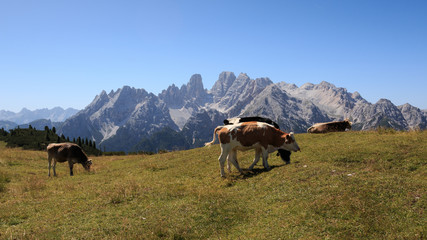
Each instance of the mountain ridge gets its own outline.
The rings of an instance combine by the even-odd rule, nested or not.
[[[26,108],[24,108],[20,111],[16,113],[11,111],[4,110],[0,110],[0,127],[7,129],[13,128],[19,125],[28,125],[35,122],[40,122],[40,120],[48,120],[56,123],[63,122],[70,117],[80,111],[76,109],[70,108],[64,109],[60,107],[55,107],[51,109],[46,108],[38,109],[32,111]]]
[[[224,118],[240,116],[252,116],[257,115],[271,118],[275,121],[286,131],[303,132],[314,123],[348,118],[353,121],[355,130],[364,130],[376,128],[380,126],[391,127],[402,130],[426,128],[426,112],[409,104],[396,106],[389,100],[381,99],[376,103],[371,103],[366,100],[357,92],[349,93],[346,89],[324,81],[318,84],[306,83],[299,87],[294,84],[282,82],[274,83],[267,77],[252,79],[245,73],[241,73],[237,76],[232,72],[222,72],[210,90],[204,88],[201,74],[195,74],[191,76],[190,80],[179,88],[174,83],[157,95],[141,89],[125,86],[109,93],[103,91],[84,109],[65,121],[61,130],[64,135],[73,137],[73,135],[87,137],[95,141],[110,151],[123,151],[154,150],[144,148],[143,144],[137,144],[143,140],[158,141],[152,138],[153,134],[167,128],[183,136],[170,135],[172,139],[186,139],[186,143],[176,143],[173,149],[190,148],[200,146],[205,141],[210,140],[213,127],[221,125]],[[173,146],[168,143],[158,140],[166,146]],[[165,133],[154,135],[166,137]]]

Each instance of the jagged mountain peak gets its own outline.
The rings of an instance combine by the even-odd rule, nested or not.
[[[222,72],[219,76],[217,81],[216,81],[211,89],[210,93],[213,95],[214,101],[214,102],[218,102],[226,93],[236,79],[236,77],[233,72]]]
[[[382,98],[378,100],[376,104],[379,105],[391,105],[395,106],[394,105],[391,101],[387,99]]]
[[[300,89],[309,90],[313,89],[315,86],[314,84],[310,83],[307,83],[303,84],[300,88]]]
[[[406,121],[411,129],[424,129],[427,127],[427,123],[426,118],[427,116],[424,111],[417,108],[408,103],[396,107],[401,111],[401,112]]]
[[[250,79],[250,78],[247,73],[243,73],[243,72],[239,74],[237,78],[237,80],[244,81],[249,81]]]
[[[406,103],[404,104],[399,106],[399,107],[406,108],[412,108],[415,106],[410,105],[412,104]]]
[[[204,97],[205,94],[206,96],[206,92],[203,85],[202,78],[200,74],[196,74],[192,75],[188,83],[185,88],[186,92],[185,94],[187,99],[195,98],[198,99]]]
[[[143,90],[126,86],[111,92],[107,95],[105,91],[101,92],[87,108],[65,123],[63,129],[68,130],[67,136],[75,135],[90,138],[105,145],[110,150],[145,150],[143,149],[134,149],[133,146],[143,147],[140,142],[141,138],[149,139],[151,135],[167,127],[169,131],[177,131],[184,136],[186,143],[181,146],[198,146],[211,137],[212,130],[216,125],[221,125],[224,118],[240,116],[261,116],[268,117],[276,121],[287,130],[298,132],[305,132],[306,128],[317,122],[321,122],[349,118],[353,121],[355,130],[362,129],[370,129],[380,126],[388,126],[400,129],[407,129],[411,126],[416,126],[425,129],[427,113],[409,105],[404,105],[397,107],[390,101],[386,99],[380,99],[377,103],[372,104],[365,100],[358,92],[350,93],[344,88],[338,87],[331,83],[323,81],[318,84],[307,83],[298,88],[295,84],[281,82],[276,84],[267,77],[252,79],[245,73],[241,73],[237,76],[232,72],[221,72],[210,92],[204,88],[201,74],[195,74],[190,77],[189,81],[180,88],[173,84],[156,96]]]
[[[335,88],[337,87],[333,84],[325,81],[323,81],[317,85],[320,87],[325,88],[327,89],[330,88]]]
[[[270,85],[274,83],[267,77],[263,77],[261,78],[257,78],[254,80],[257,85],[261,87],[265,87]]]
[[[203,89],[203,87],[202,76],[199,74],[193,74],[190,79],[187,85],[188,86],[192,86],[190,87],[194,86],[195,88],[199,88]]]
[[[352,96],[351,97],[357,100],[363,100],[363,99],[360,93],[356,91],[352,94]]]

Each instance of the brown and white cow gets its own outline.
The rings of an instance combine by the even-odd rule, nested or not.
[[[77,144],[71,143],[52,143],[47,146],[48,158],[49,168],[49,172],[48,176],[50,176],[51,163],[53,158],[53,172],[56,177],[56,162],[68,162],[70,170],[70,176],[73,176],[73,165],[76,163],[80,163],[88,171],[90,171],[90,167],[92,164],[92,160],[88,158],[84,152]]]
[[[237,117],[223,120],[224,125],[231,125],[240,123],[245,122],[264,122],[269,124],[280,130],[280,129],[279,125],[275,122],[268,118],[256,116],[253,116],[249,117]],[[291,152],[283,149],[278,149],[277,152],[278,150],[277,156],[280,156],[283,161],[287,164],[290,164],[290,158]],[[228,160],[228,169],[230,172],[230,163]]]
[[[343,121],[328,122],[326,123],[317,123],[312,126],[309,128],[307,130],[308,133],[320,133],[337,132],[346,131],[346,129],[352,130],[351,129],[351,127],[352,123],[347,119]]]
[[[259,160],[261,154],[263,159],[263,164],[266,169],[270,169],[267,161],[268,153],[276,151],[278,149],[283,149],[289,151],[296,151],[301,150],[295,140],[293,133],[287,133],[283,132],[269,124],[261,122],[244,122],[238,124],[222,126],[215,128],[212,141],[204,145],[208,146],[214,143],[217,134],[221,148],[221,154],[219,158],[221,176],[225,177],[224,168],[224,164],[228,155],[228,159],[242,174],[242,171],[237,161],[237,150],[244,151],[251,149],[256,149],[256,155],[253,163],[249,168],[251,171],[255,165]]]

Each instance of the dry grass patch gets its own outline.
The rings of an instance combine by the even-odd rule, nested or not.
[[[315,239],[421,239],[426,236],[426,192],[427,132],[385,132],[352,132],[317,135],[299,134],[295,136],[303,152],[292,153],[290,165],[286,165],[274,154],[270,155],[271,170],[266,172],[260,164],[251,172],[241,175],[235,170],[224,179],[220,177],[218,158],[220,151],[219,146],[147,156],[142,155],[97,157],[93,158],[93,171],[87,174],[81,166],[75,166],[76,174],[70,178],[66,164],[58,165],[58,177],[48,177],[46,153],[5,148],[0,142],[0,239],[24,239],[28,238],[55,239],[62,238],[93,239]],[[238,154],[239,163],[244,170],[251,164],[255,152],[249,151]]]

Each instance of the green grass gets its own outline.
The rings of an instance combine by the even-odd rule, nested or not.
[[[272,170],[265,172],[260,164],[253,171],[241,176],[235,169],[224,179],[220,177],[218,158],[220,151],[219,145],[204,148],[153,155],[93,157],[93,171],[87,174],[81,166],[75,166],[75,177],[68,176],[67,164],[58,164],[57,169],[58,177],[48,177],[46,153],[5,148],[5,144],[0,142],[0,239],[214,239],[422,239],[426,237],[427,179],[427,131],[415,132],[378,131],[374,132],[349,132],[318,135],[298,134],[296,138],[303,152],[292,153],[290,165],[286,165],[272,153],[269,160]],[[255,155],[253,151],[237,153],[241,168],[247,169]]]

